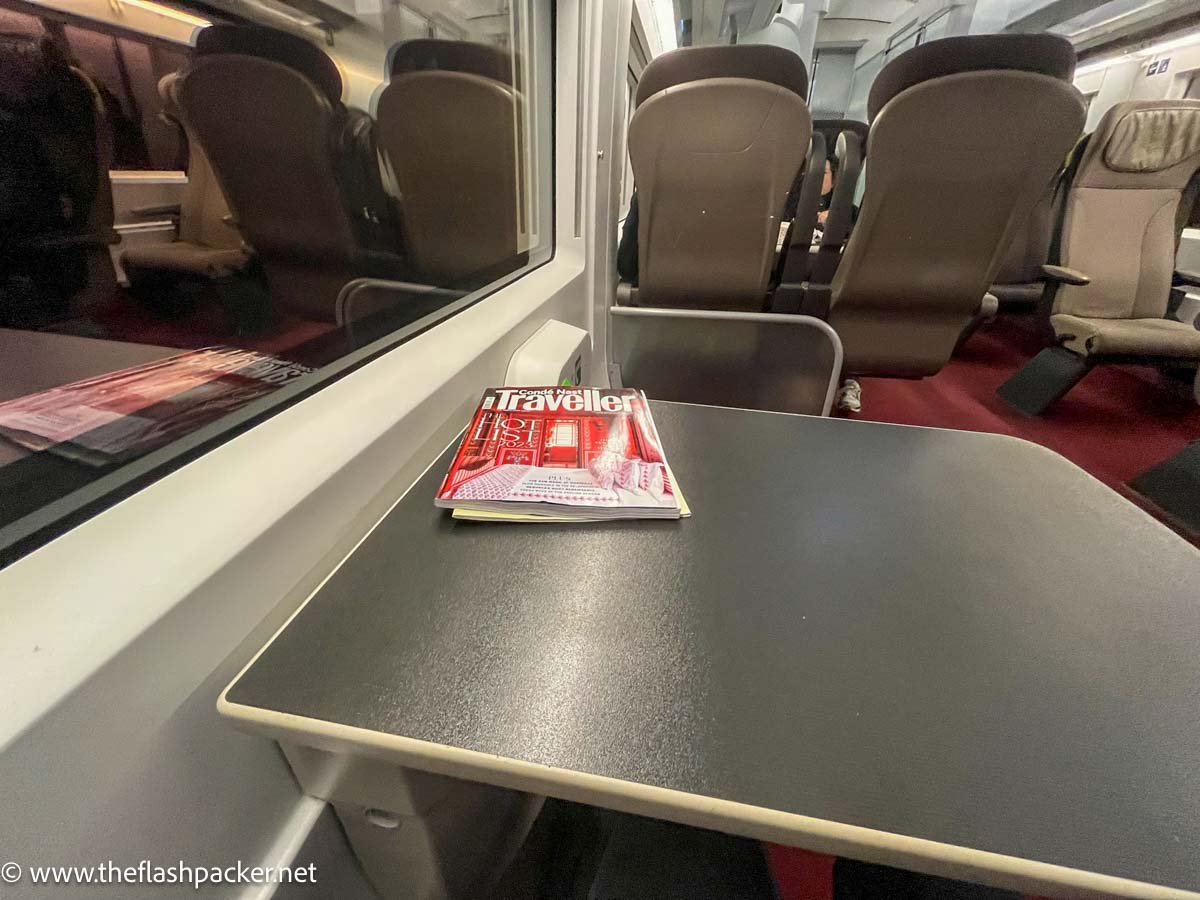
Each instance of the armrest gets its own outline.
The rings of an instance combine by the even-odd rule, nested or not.
[[[181,204],[164,204],[164,205],[137,207],[130,210],[132,215],[145,218],[168,216],[179,216],[181,213]]]
[[[1200,273],[1193,272],[1181,269],[1176,269],[1174,273],[1176,281],[1181,284],[1196,287],[1200,287]]]
[[[1091,280],[1090,276],[1078,270],[1072,269],[1067,267],[1049,264],[1045,264],[1041,267],[1043,274],[1047,280],[1070,285],[1082,286],[1090,284]]]

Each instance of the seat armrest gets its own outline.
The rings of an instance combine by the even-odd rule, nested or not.
[[[1068,267],[1050,264],[1044,264],[1041,268],[1046,280],[1071,285],[1082,286],[1090,284],[1091,280],[1090,276],[1080,271]]]
[[[144,218],[171,216],[178,217],[181,213],[181,204],[165,204],[131,208],[130,212],[133,216]]]
[[[1174,273],[1176,281],[1183,285],[1200,287],[1200,273],[1190,271],[1181,269],[1176,269]]]

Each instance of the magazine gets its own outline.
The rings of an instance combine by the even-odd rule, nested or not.
[[[594,521],[618,518],[680,518],[688,513],[670,469],[645,396],[639,390],[577,387],[499,388],[486,390],[434,500],[437,506],[454,510],[455,517],[494,521]]]
[[[210,347],[77,381],[0,404],[0,436],[32,451],[47,450],[98,466],[121,461],[172,441],[312,371],[309,367],[245,350],[226,347]]]

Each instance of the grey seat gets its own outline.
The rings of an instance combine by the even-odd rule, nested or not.
[[[178,239],[172,243],[130,248],[122,252],[122,265],[135,288],[143,281],[160,281],[164,278],[189,277],[217,280],[228,278],[245,270],[250,261],[250,254],[245,248],[239,232],[232,222],[229,207],[198,137],[183,118],[178,106],[179,73],[171,73],[161,78],[158,88],[163,104],[163,115],[177,121],[188,138],[188,179],[178,211]]]
[[[343,285],[356,276],[403,277],[408,269],[399,254],[393,212],[385,190],[370,117],[341,103],[342,79],[336,65],[322,50],[300,37],[270,29],[220,25],[203,29],[197,41],[197,61],[183,76],[178,97],[186,119],[197,134],[243,234],[262,264],[276,305],[308,318],[334,322],[337,295]]]
[[[479,286],[492,279],[500,268],[510,270],[522,264],[519,255],[529,247],[525,220],[520,114],[521,97],[512,84],[512,58],[500,49],[465,41],[423,39],[400,43],[389,53],[390,81],[378,97],[377,130],[380,147],[390,164],[402,199],[401,214],[405,244],[415,275],[435,285]]]
[[[1060,280],[1054,287],[1050,323],[1057,346],[1042,351],[999,390],[1000,395],[1025,413],[1040,414],[1070,390],[1096,363],[1128,361],[1187,364],[1200,360],[1200,333],[1195,324],[1167,317],[1172,285],[1177,281],[1200,286],[1200,274],[1175,271],[1175,261],[1182,230],[1192,213],[1200,169],[1200,101],[1184,100],[1128,101],[1111,107],[1088,140],[1066,197],[1057,266],[1046,267]]]
[[[862,208],[834,278],[828,320],[844,341],[847,374],[922,378],[941,370],[964,330],[978,313],[1003,259],[1009,234],[1050,184],[1083,126],[1085,104],[1071,83],[1076,55],[1065,38],[1041,34],[952,37],[915,47],[884,67],[867,97],[871,127],[866,156],[867,182]]]
[[[1083,356],[1138,355],[1200,359],[1200,333],[1193,325],[1166,318],[1178,244],[1195,196],[1183,203],[1183,196],[1200,166],[1200,100],[1133,101],[1117,104],[1104,116],[1090,140],[1066,201],[1060,257],[1061,264],[1089,276],[1089,285],[1063,285],[1057,289],[1050,321],[1057,337],[1065,347]]]
[[[627,221],[627,241],[636,236],[637,287],[628,291],[629,302],[645,306],[762,311],[766,304],[783,213],[810,145],[811,119],[805,103],[807,75],[802,59],[786,49],[764,45],[683,48],[659,56],[646,67],[638,86],[629,133],[629,149],[637,191],[636,229]]]

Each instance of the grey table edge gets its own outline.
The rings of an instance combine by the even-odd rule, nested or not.
[[[217,712],[241,731],[331,752],[355,754],[411,769],[620,811],[920,872],[1036,894],[1084,898],[1124,897],[1142,900],[1200,900],[1200,891],[1172,887],[835,821],[586,772],[576,771],[230,701],[228,694],[363,543],[422,480],[424,473],[404,492],[229,683],[218,698]],[[1016,443],[1065,464],[1106,490],[1102,482],[1055,451],[1035,443],[1007,435],[970,432],[980,439]],[[860,425],[962,434],[956,430],[839,419],[849,427]],[[1122,495],[1112,495],[1164,531],[1171,532]],[[756,415],[814,418],[797,414],[755,411]],[[655,405],[689,406],[694,404],[655,401]],[[437,454],[425,471],[437,465],[443,454]]]

